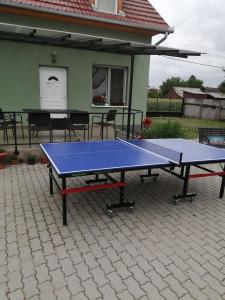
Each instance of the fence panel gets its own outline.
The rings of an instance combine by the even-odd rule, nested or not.
[[[158,98],[150,98],[148,99],[147,108],[147,115],[156,116],[182,116],[183,112],[183,99],[178,99]]]

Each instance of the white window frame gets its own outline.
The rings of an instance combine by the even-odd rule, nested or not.
[[[114,0],[115,2],[115,11],[113,11],[115,12],[102,10],[98,8],[98,0],[95,0],[95,7],[97,11],[108,13],[113,14],[117,14],[118,10],[118,0]]]
[[[92,90],[91,92],[92,96],[92,106],[97,107],[127,107],[127,92],[128,74],[128,67],[121,66],[117,66],[101,65],[96,64],[92,65],[92,70],[93,68],[93,67],[106,68],[107,68],[107,80],[108,80],[107,84],[106,97],[106,101],[105,105],[100,106],[93,103],[93,89]],[[110,101],[111,95],[111,70],[114,69],[121,69],[124,71],[123,90],[123,103],[120,104],[122,105],[111,105]],[[91,89],[92,88],[93,88],[93,84],[92,85]],[[93,81],[93,76],[92,79]]]

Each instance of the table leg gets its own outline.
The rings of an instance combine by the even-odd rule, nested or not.
[[[225,182],[225,176],[222,176],[222,178],[220,190],[219,198],[223,198],[224,194]],[[223,171],[225,171],[225,165],[224,163]]]
[[[148,173],[146,174],[139,175],[140,179],[142,183],[144,182],[144,178],[151,177],[153,178],[153,181],[157,181],[157,177],[160,175],[157,173],[152,173],[152,170],[150,169],[148,169]]]
[[[114,203],[110,205],[107,205],[107,211],[109,215],[112,215],[112,209],[116,208],[120,208],[125,207],[132,209],[135,205],[135,202],[132,201],[128,202],[124,202],[125,198],[125,187],[123,186],[121,187],[120,188],[120,199],[118,203]],[[121,175],[120,182],[124,183],[125,181],[125,171],[121,171]]]
[[[174,199],[175,203],[179,203],[177,202],[182,200],[180,199],[186,198],[190,198],[192,202],[193,199],[196,195],[196,193],[188,193],[188,189],[189,179],[190,170],[191,166],[187,164],[185,172],[183,188],[183,192],[182,194],[178,194],[174,196]],[[183,172],[185,170],[182,170],[182,174]]]
[[[86,184],[98,183],[103,182],[107,182],[110,180],[107,178],[99,178],[99,174],[96,174],[95,177],[95,179],[86,180],[86,182],[85,180]]]
[[[124,204],[125,192],[125,187],[123,186],[124,187],[120,187],[120,204],[122,205]],[[123,172],[125,171],[121,172],[121,177],[120,181],[123,182],[125,182],[125,172]]]
[[[67,225],[67,197],[65,192],[63,192],[62,200],[63,202],[63,225]],[[62,179],[62,191],[65,191],[66,187],[66,179],[64,176]]]
[[[50,190],[50,194],[52,197],[53,193],[53,185],[52,172],[52,168],[53,167],[49,166],[49,178]]]

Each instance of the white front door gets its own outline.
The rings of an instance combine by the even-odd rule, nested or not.
[[[60,110],[67,109],[67,69],[63,68],[49,67],[40,67],[40,105],[41,109],[52,109],[56,110],[58,109]],[[55,114],[51,117],[58,118],[56,117],[61,118],[67,116],[65,115],[59,114]]]

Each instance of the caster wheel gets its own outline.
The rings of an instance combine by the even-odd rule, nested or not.
[[[113,211],[109,209],[108,211],[107,209],[107,213],[109,217],[112,217],[113,215]]]
[[[177,205],[181,203],[182,202],[178,199],[174,199],[173,203],[174,201],[174,205]]]
[[[142,178],[140,179],[141,183],[144,183],[144,179]]]
[[[195,197],[191,197],[190,200],[191,204],[193,202],[194,198]]]
[[[130,207],[128,207],[127,209],[131,214],[133,211],[134,207],[132,206]]]
[[[156,182],[157,180],[157,176],[154,176],[153,178],[153,182]]]

